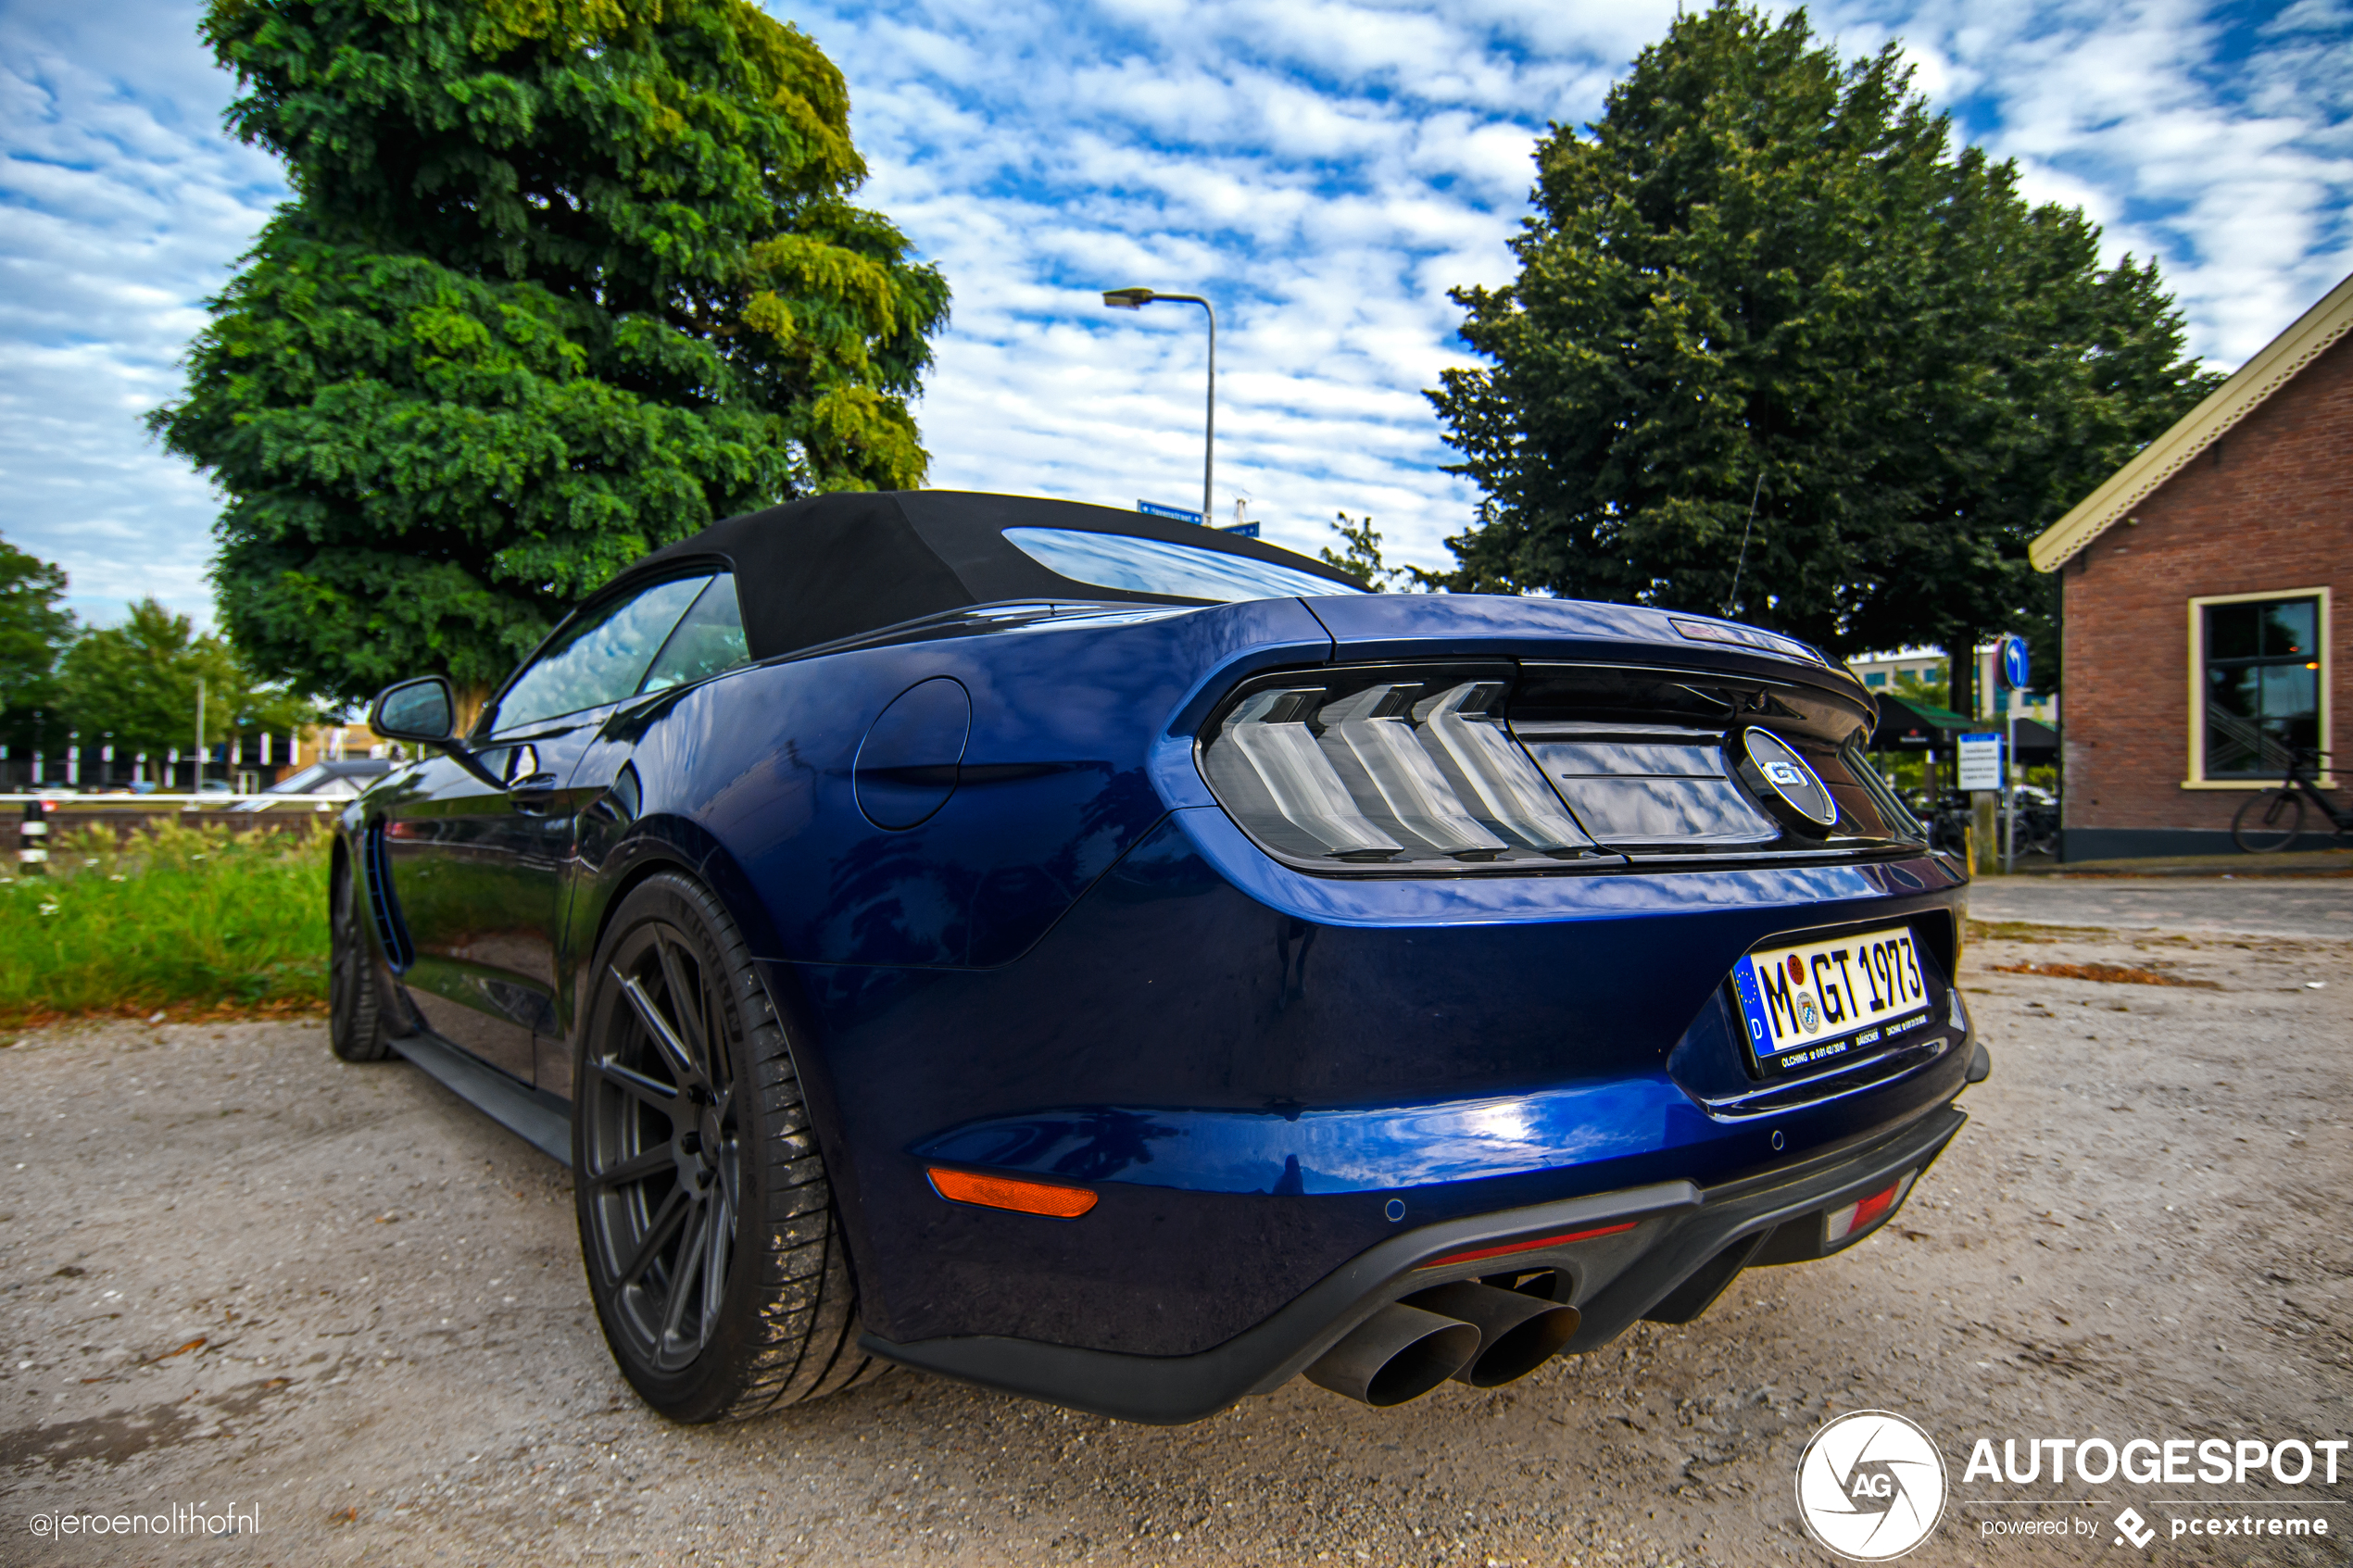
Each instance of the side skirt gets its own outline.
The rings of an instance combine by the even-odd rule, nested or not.
[[[530,1087],[430,1035],[419,1033],[391,1040],[392,1047],[450,1090],[552,1159],[569,1167],[572,1157],[571,1102],[547,1092]]]

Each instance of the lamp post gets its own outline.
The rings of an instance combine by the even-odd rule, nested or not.
[[[1215,318],[1213,307],[1206,298],[1194,295],[1160,293],[1148,288],[1132,287],[1103,292],[1103,301],[1108,307],[1136,310],[1150,303],[1162,302],[1191,303],[1202,306],[1208,318],[1208,368],[1205,421],[1204,483],[1202,520],[1204,526],[1212,524],[1214,484],[1214,367]]]

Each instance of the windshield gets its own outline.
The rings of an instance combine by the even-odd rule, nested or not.
[[[1214,602],[1237,602],[1299,596],[1329,596],[1365,592],[1353,584],[1240,555],[1122,534],[1034,527],[1005,528],[1002,535],[1022,551],[1058,574],[1081,583],[1124,591]]]

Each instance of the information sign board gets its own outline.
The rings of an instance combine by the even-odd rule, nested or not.
[[[2003,788],[2002,737],[1998,733],[1963,734],[1958,736],[1958,787],[1965,791],[1992,791]]]

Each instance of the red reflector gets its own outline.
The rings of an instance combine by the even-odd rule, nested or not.
[[[1099,1202],[1099,1195],[1092,1190],[1020,1179],[930,1167],[927,1173],[937,1193],[952,1201],[1070,1220],[1086,1214]]]
[[[1634,1228],[1636,1222],[1627,1222],[1613,1225],[1449,1254],[1416,1266],[1424,1270],[1541,1249],[1621,1233]]]
[[[1892,1185],[1884,1191],[1860,1200],[1856,1207],[1853,1228],[1859,1229],[1873,1223],[1892,1208],[1899,1191],[1899,1186]]]
[[[1883,1219],[1902,1201],[1918,1173],[1906,1172],[1888,1188],[1826,1213],[1824,1217],[1824,1242],[1826,1246],[1836,1245],[1869,1228]]]

